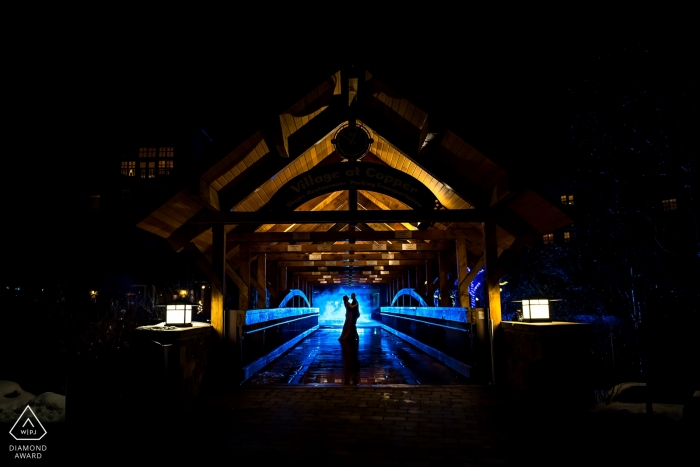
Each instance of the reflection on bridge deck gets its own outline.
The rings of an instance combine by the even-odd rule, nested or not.
[[[342,344],[337,340],[341,333],[341,328],[322,328],[316,331],[300,342],[284,355],[261,370],[244,383],[244,386],[277,385],[327,385],[348,384],[371,385],[404,384],[414,385],[423,384],[468,384],[470,380],[399,338],[385,331],[380,327],[357,328],[361,340],[355,344]]]

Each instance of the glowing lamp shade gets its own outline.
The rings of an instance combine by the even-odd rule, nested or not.
[[[527,321],[550,321],[549,300],[547,299],[522,299],[522,307],[523,319]]]
[[[166,326],[187,327],[192,327],[192,305],[193,304],[181,301],[176,301],[166,305]]]

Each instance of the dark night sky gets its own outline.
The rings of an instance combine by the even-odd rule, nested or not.
[[[678,119],[698,119],[686,109],[697,108],[697,76],[691,69],[697,58],[698,35],[688,13],[653,12],[632,17],[602,18],[595,12],[568,14],[553,22],[549,16],[531,12],[510,12],[510,16],[454,17],[446,12],[424,17],[404,33],[377,18],[361,31],[332,22],[319,33],[317,24],[250,35],[231,26],[206,28],[215,31],[200,37],[185,24],[167,34],[142,34],[129,29],[81,34],[77,31],[54,33],[37,50],[15,49],[9,53],[10,86],[5,88],[6,135],[6,214],[3,261],[5,274],[19,262],[51,260],[71,233],[72,207],[85,185],[109,163],[105,149],[135,134],[183,124],[208,128],[214,137],[240,125],[240,115],[265,116],[277,104],[316,84],[348,61],[362,63],[427,110],[448,115],[453,127],[463,127],[472,144],[506,167],[527,173],[545,163],[559,173],[583,164],[571,141],[573,115],[612,105],[603,94],[593,101],[571,89],[647,88],[669,100],[693,99],[692,106],[679,105]],[[270,92],[269,103],[250,99],[260,92]],[[266,39],[284,37],[272,47]]]

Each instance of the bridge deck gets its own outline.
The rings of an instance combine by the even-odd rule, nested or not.
[[[440,362],[397,337],[377,327],[358,328],[360,339],[357,344],[342,344],[337,340],[341,332],[341,328],[321,328],[295,346],[286,354],[260,371],[245,382],[243,386],[286,385],[333,385],[354,384],[371,386],[393,384],[469,384],[469,380]]]

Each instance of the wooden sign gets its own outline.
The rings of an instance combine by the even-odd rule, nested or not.
[[[304,261],[302,262],[303,266],[313,266],[315,265],[314,261]]]
[[[417,245],[415,244],[402,244],[402,250],[417,250]]]
[[[366,262],[366,266],[375,266],[377,265],[377,261],[375,260],[367,260]]]
[[[392,197],[404,203],[415,210],[431,211],[441,206],[430,189],[420,181],[407,174],[389,166],[365,162],[359,163],[351,162],[349,163],[336,163],[317,166],[295,177],[289,181],[276,192],[267,204],[267,209],[274,212],[291,211],[306,202],[321,195],[338,191],[353,190],[366,190],[381,193]]]
[[[320,254],[310,254],[309,256],[309,260],[320,260],[322,259],[322,255]]]
[[[392,253],[385,253],[387,254],[382,254],[382,259],[394,259],[394,254]]]
[[[302,250],[302,245],[288,245],[287,247],[287,251],[290,252],[301,252]]]
[[[373,244],[372,246],[372,250],[377,251],[385,250],[387,249],[387,245],[385,244]]]
[[[317,251],[321,251],[321,252],[325,251],[329,252],[332,251],[332,245],[330,244],[322,244],[317,246]]]
[[[404,231],[395,231],[395,238],[400,239],[408,239],[412,238],[412,231],[408,230]]]

